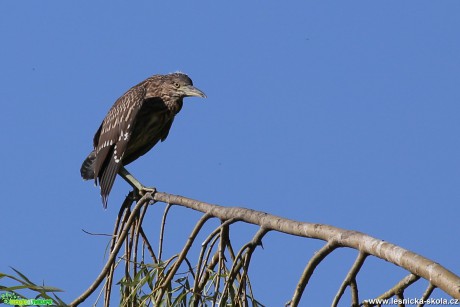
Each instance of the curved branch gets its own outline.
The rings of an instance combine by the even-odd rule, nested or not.
[[[364,262],[367,256],[367,254],[360,252],[357,257],[354,263],[348,273],[346,277],[340,287],[336,295],[333,300],[332,307],[336,307],[338,304],[346,288],[350,285],[350,288],[353,281],[356,285],[356,277]],[[357,300],[358,299],[354,300],[353,304],[357,305]],[[353,295],[357,296],[357,292]]]
[[[300,300],[305,288],[309,281],[314,271],[320,262],[325,258],[338,247],[336,241],[330,241],[325,245],[317,252],[312,256],[305,269],[296,287],[295,292],[292,299],[289,303],[289,306],[298,306]]]
[[[159,293],[156,301],[156,305],[159,306],[162,299],[168,283],[170,282],[176,273],[180,266],[183,260],[184,260],[196,237],[206,221],[212,217],[210,214],[206,214],[200,218],[188,239],[184,247],[178,257],[178,258],[169,271],[162,284],[160,287]]]
[[[233,218],[271,230],[275,230],[285,233],[298,236],[336,242],[338,246],[346,246],[377,257],[383,259],[403,268],[418,276],[422,277],[455,298],[460,299],[460,277],[433,261],[410,251],[390,243],[372,237],[360,232],[347,230],[328,225],[302,222],[291,220],[266,213],[249,209],[234,207],[224,207],[203,202],[180,196],[160,192],[156,192],[153,198],[157,201],[180,205],[198,211],[209,214],[222,220]]]
[[[172,205],[168,203],[164,211],[161,224],[160,235],[159,244],[158,259],[162,260],[163,244],[164,234],[166,222],[166,218],[169,211]]]
[[[400,281],[393,287],[387,291],[383,294],[376,298],[376,300],[382,300],[387,299],[393,296],[402,295],[405,289],[415,282],[421,277],[418,276],[413,274],[409,274]]]
[[[152,196],[149,192],[141,198],[136,205],[132,211],[126,224],[119,238],[117,238],[117,242],[114,247],[106,263],[101,272],[94,282],[85,292],[68,305],[71,306],[76,306],[81,303],[90,295],[95,291],[105,277],[106,277],[107,273],[114,262],[119,250],[123,244],[126,237],[132,224],[135,220],[137,214],[141,207],[147,202],[153,200]]]
[[[424,306],[424,302],[429,298],[436,287],[429,283],[429,284],[423,295],[422,294],[421,302],[418,306],[418,307],[422,307]]]
[[[247,276],[247,272],[250,260],[253,253],[257,247],[262,245],[262,239],[270,230],[262,227],[261,226],[253,237],[249,242],[242,246],[236,257],[230,270],[230,272],[222,292],[222,297],[219,306],[223,306],[226,305],[227,296],[230,287],[243,266],[243,272],[240,278],[240,286],[238,290],[237,297],[239,293],[240,295],[240,290],[245,283]]]

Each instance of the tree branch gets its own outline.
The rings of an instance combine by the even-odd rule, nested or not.
[[[305,288],[309,281],[309,280],[317,266],[323,259],[338,247],[336,241],[330,241],[325,245],[317,252],[314,255],[310,260],[307,265],[298,283],[292,299],[289,303],[289,305],[294,307],[299,305],[300,300]]]
[[[337,306],[347,286],[351,286],[352,282],[356,283],[356,277],[364,262],[367,256],[367,254],[360,252],[357,257],[353,265],[345,278],[338,291],[333,301],[332,306],[335,307]],[[351,303],[357,305],[358,301],[359,300],[355,299],[357,300]],[[357,292],[355,294],[357,297]]]
[[[388,261],[411,272],[416,275],[420,276],[429,281],[435,286],[441,289],[454,298],[460,299],[460,278],[442,266],[435,262],[417,254],[395,245],[372,237],[360,232],[347,230],[332,226],[323,224],[300,222],[272,215],[267,213],[244,208],[234,207],[225,207],[207,203],[180,196],[160,192],[156,192],[153,198],[157,201],[179,205],[217,217],[223,220],[235,218],[244,222],[260,226],[270,230],[274,230],[292,235],[329,241],[334,240],[338,245],[352,248]]]
[[[137,214],[140,209],[145,203],[153,200],[151,193],[147,193],[140,199],[132,211],[125,226],[112,251],[107,261],[100,274],[89,288],[81,295],[68,305],[72,307],[77,306],[81,303],[90,295],[95,291],[105,277],[108,271],[114,262],[117,255],[127,235],[132,224],[135,220]]]
[[[159,306],[163,297],[167,284],[171,281],[186,256],[188,251],[192,245],[196,237],[204,224],[208,219],[212,217],[210,214],[205,214],[198,222],[193,230],[186,243],[178,258],[169,271],[165,279],[162,283],[161,289],[159,290],[159,294],[156,301],[156,305]]]
[[[422,307],[426,304],[423,303],[424,302],[429,298],[436,287],[434,286],[432,285],[434,284],[429,283],[427,288],[422,296],[421,301],[423,302],[418,305],[418,307]]]
[[[394,286],[390,289],[381,295],[376,298],[375,300],[382,300],[390,298],[394,296],[395,296],[399,299],[403,300],[403,294],[404,290],[419,279],[420,277],[413,274],[409,274],[400,281]],[[366,306],[370,306],[367,302],[367,300],[362,303],[366,303]]]

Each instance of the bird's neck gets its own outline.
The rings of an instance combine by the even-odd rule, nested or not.
[[[166,104],[168,108],[173,115],[176,115],[182,109],[183,103],[183,98],[178,98],[174,99],[168,99],[166,102]]]

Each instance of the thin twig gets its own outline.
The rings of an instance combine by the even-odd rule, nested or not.
[[[193,268],[190,262],[186,256],[184,259],[184,260],[186,263],[189,269],[189,273],[191,274],[193,279],[195,279],[195,274],[193,270]]]
[[[130,191],[121,205],[115,224],[112,239],[111,241],[110,252],[112,252],[119,236],[119,229],[122,230],[123,226],[126,221],[128,217],[127,210],[125,209],[129,208],[134,200],[134,193]],[[115,267],[114,263],[109,269],[106,280],[105,287],[105,293],[104,306],[110,306],[110,300],[112,285],[113,278]],[[122,225],[120,228],[120,224]]]
[[[419,279],[420,277],[411,273],[405,277],[400,281],[393,287],[383,294],[376,298],[379,299],[387,299],[399,293],[401,293],[408,287]]]
[[[229,242],[229,227],[227,224],[226,226],[221,228],[220,239],[218,254],[218,264],[217,279],[215,287],[215,291],[213,297],[213,304],[215,305],[219,292],[220,294],[219,288],[220,290],[220,282],[223,275],[222,274],[222,270],[224,269],[225,253],[225,248]]]
[[[236,260],[238,256],[239,255],[235,255],[235,253],[233,249],[233,247],[230,240],[229,231],[225,233],[226,246],[231,259],[234,264]],[[237,271],[237,273],[236,277],[239,282],[241,281],[241,276],[239,271]],[[239,252],[243,251],[242,250],[241,248]],[[231,270],[230,268],[230,272],[227,273],[230,274]],[[229,270],[227,268],[226,271],[228,271]]]
[[[230,288],[244,263],[243,255],[244,251],[250,258],[250,256],[257,246],[261,245],[261,241],[263,237],[270,229],[268,229],[261,227],[256,233],[251,241],[244,245],[240,250],[235,258],[229,275],[226,281],[219,306],[225,306],[228,295]],[[242,277],[241,275],[240,284],[244,282],[244,271]]]
[[[68,305],[72,306],[76,306],[81,303],[90,295],[95,291],[102,281],[106,276],[107,272],[114,262],[119,250],[123,244],[123,242],[127,235],[129,229],[131,225],[134,221],[137,213],[145,202],[149,202],[153,199],[151,193],[147,193],[140,199],[134,208],[126,224],[124,229],[118,239],[116,244],[100,274],[99,275],[90,287],[72,302]]]
[[[390,289],[381,295],[376,298],[375,297],[375,301],[388,299],[394,296],[397,296],[402,294],[407,287],[408,287],[419,279],[420,277],[411,273],[411,274],[407,275],[394,286]],[[371,306],[368,301],[369,300],[365,300],[364,302],[363,300],[363,305],[370,306]]]
[[[84,230],[86,229],[81,229],[84,233],[94,236],[105,236],[112,237],[113,235],[105,233],[94,233]]]
[[[319,263],[338,247],[336,240],[331,240],[325,245],[314,255],[310,259],[296,287],[294,295],[289,303],[291,307],[296,307],[299,303],[302,295],[309,280]]]
[[[402,291],[398,292],[395,294],[397,299],[398,299],[398,307],[405,307],[404,300],[404,293],[403,291],[405,290],[400,290]]]
[[[165,276],[163,272],[166,271],[167,267],[172,263],[174,263],[173,260],[177,259],[179,256],[177,253],[170,258],[164,261],[162,261],[161,266],[161,273],[159,269],[158,274],[158,280],[157,284],[159,285],[165,278]],[[162,286],[158,286],[155,288],[159,288]],[[151,292],[155,292],[156,289],[153,289],[155,290]]]
[[[241,302],[241,304],[247,306],[246,301],[246,294],[247,278],[247,274],[246,267],[250,266],[249,265],[249,262],[251,250],[247,250],[249,251],[245,253],[242,269],[243,267],[243,271],[241,275],[241,281],[238,287],[235,297],[236,297],[238,301],[241,299],[245,299],[245,303]]]
[[[196,237],[206,221],[212,217],[210,214],[204,214],[200,219],[193,230],[187,241],[178,258],[168,273],[165,279],[161,284],[159,292],[156,303],[156,306],[159,306],[162,299],[165,291],[168,284],[172,279],[186,256]]]
[[[197,273],[197,277],[194,281],[193,291],[194,295],[199,296],[197,295],[201,292],[199,286],[202,279],[202,276],[204,276],[206,271],[207,271],[209,258],[213,248],[216,242],[218,241],[219,237],[217,236],[213,238],[209,248],[205,248],[205,246],[202,246],[202,250],[200,252],[200,258],[197,267],[196,271]],[[203,260],[203,255],[206,250],[206,255]],[[198,305],[193,305],[196,306]]]
[[[359,307],[359,303],[358,288],[357,284],[356,279],[353,279],[350,283],[351,297],[352,307]]]
[[[424,302],[429,298],[436,287],[433,284],[429,283],[427,288],[423,294],[421,299],[421,303],[417,306],[419,307],[423,307],[425,304]]]
[[[219,233],[222,234],[222,229],[227,227],[236,221],[235,219],[231,219],[221,223],[206,239],[202,244],[202,252],[201,250],[197,268],[197,279],[195,279],[194,293],[200,292],[202,288],[199,287],[207,282],[200,276],[204,276],[206,271],[210,268],[207,264],[209,260],[210,255],[213,249],[215,244],[220,237],[213,237]],[[213,240],[208,248],[204,261],[202,253],[207,247],[211,239]],[[198,285],[196,284],[198,280]]]
[[[198,306],[199,301],[198,298],[201,294],[206,284],[209,277],[209,272],[214,269],[215,265],[217,264],[218,258],[218,250],[214,255],[209,262],[210,255],[213,249],[216,242],[218,241],[219,237],[215,236],[207,249],[206,256],[199,261],[199,267],[196,268],[197,273],[197,277],[195,280],[193,288],[193,295],[195,296],[194,305],[192,306]],[[202,256],[201,252],[200,254],[201,258]],[[219,281],[219,277],[217,280]]]
[[[141,209],[138,220],[135,224],[134,237],[133,259],[133,264],[134,262],[133,269],[133,275],[136,276],[137,272],[137,267],[138,259],[137,255],[138,251],[138,245],[140,233],[140,230],[142,226],[143,220],[147,211],[149,204],[145,204],[143,208]]]
[[[153,249],[142,227],[140,229],[140,233],[142,237],[144,243],[147,247],[147,249],[149,252],[152,259],[153,263],[158,263],[158,260],[154,253]]]
[[[133,234],[135,226],[135,225],[138,221],[138,215],[136,215],[135,219],[131,225],[130,229],[127,236],[126,237],[125,242],[126,240],[125,247],[125,255],[126,263],[125,268],[128,268],[125,270],[126,274],[129,274],[129,260],[131,259],[133,240]]]
[[[239,250],[239,251],[235,258],[235,259],[231,268],[222,292],[222,298],[220,303],[219,306],[223,306],[223,305],[227,298],[227,292],[229,291],[230,285],[232,285],[236,277],[239,273],[239,271],[242,265],[242,260],[243,254],[246,250],[250,248],[250,242],[246,244]],[[239,280],[241,283],[241,278]]]
[[[126,285],[130,285],[131,280],[129,272],[130,270],[130,264],[129,260],[131,259],[131,255],[133,240],[133,230],[135,227],[135,225],[138,220],[138,215],[136,214],[132,224],[129,227],[127,235],[125,239],[125,257],[124,255],[125,263],[125,281]],[[125,286],[124,289],[124,297],[128,297],[129,295],[129,286]],[[130,208],[126,208],[127,214],[130,214]]]
[[[332,306],[335,307],[337,306],[347,286],[351,285],[352,282],[355,281],[356,277],[364,262],[368,254],[361,252],[360,251],[354,263],[350,269],[344,280],[341,285],[336,295],[333,300]]]
[[[251,284],[249,276],[246,278],[247,286],[248,290],[249,289],[251,299],[252,298],[254,298],[254,292],[253,294],[252,284]]]
[[[204,270],[203,274],[200,279],[200,283],[198,287],[198,291],[200,292],[204,289],[207,282],[209,278],[210,272],[213,272],[214,269],[217,264],[218,264],[219,260],[219,254],[217,250],[207,265],[207,269],[205,270]],[[220,275],[218,274],[217,274],[218,276]]]
[[[205,269],[204,260],[203,262],[204,255],[210,240],[217,238],[218,237],[215,237],[220,230],[221,225],[211,232],[211,234],[203,241],[202,245],[198,259],[197,264],[196,274],[197,278],[194,280],[194,284],[193,291],[195,295],[198,293],[198,285],[201,279],[202,271],[201,273],[201,269],[202,265]]]
[[[109,306],[110,302],[110,291],[111,287],[108,287],[107,283],[111,281],[111,280],[108,275],[114,272],[109,270],[105,283],[102,288],[100,292],[93,305],[93,306],[97,306],[99,300],[103,292],[104,294],[104,306]],[[121,260],[120,258],[118,261],[114,262],[111,268],[111,270],[117,267],[119,264]],[[108,299],[107,297],[108,294]]]
[[[166,218],[169,211],[173,204],[167,203],[167,205],[165,208],[162,219],[160,232],[159,245],[158,259],[160,260],[162,259],[163,243],[165,226],[166,222]]]
[[[269,229],[262,228],[261,227],[252,240],[253,244],[251,247],[247,252],[245,256],[243,267],[243,271],[241,279],[241,281],[237,294],[237,296],[241,295],[246,298],[246,286],[248,279],[248,274],[249,266],[251,259],[256,247],[260,245],[261,247],[262,243],[262,238],[268,233]]]

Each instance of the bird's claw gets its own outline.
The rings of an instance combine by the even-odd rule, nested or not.
[[[137,194],[139,195],[139,198],[144,196],[149,193],[153,196],[157,191],[158,190],[154,187],[146,187],[142,186],[141,188],[137,190]]]

